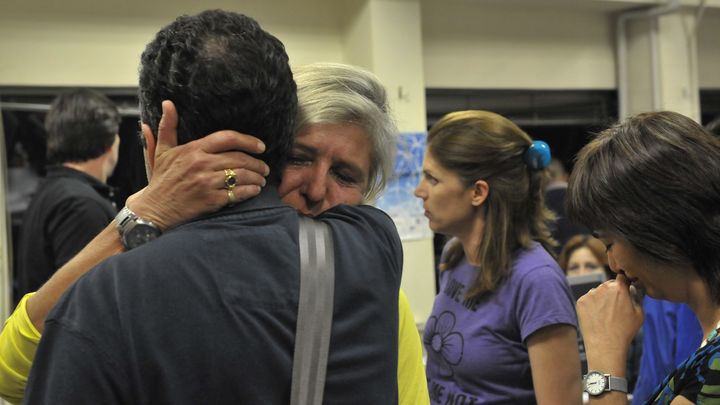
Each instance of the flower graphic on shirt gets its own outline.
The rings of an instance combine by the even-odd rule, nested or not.
[[[435,369],[442,377],[451,377],[454,375],[453,366],[457,366],[463,358],[464,342],[463,336],[459,332],[453,331],[456,323],[455,315],[451,312],[446,311],[441,313],[438,317],[432,316],[429,318],[424,331],[423,341],[428,355],[428,369]]]

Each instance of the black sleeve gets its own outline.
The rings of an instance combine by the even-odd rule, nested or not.
[[[105,404],[110,405],[115,404],[132,403],[124,388],[117,386],[118,382],[128,381],[127,377],[119,375],[121,369],[101,348],[96,341],[67,325],[54,321],[47,321],[28,381],[25,398],[25,404]]]
[[[61,267],[77,254],[81,250],[112,221],[112,214],[109,207],[104,205],[100,202],[87,198],[73,198],[62,204],[59,208],[50,218],[48,222],[48,233],[50,237],[55,260],[54,266],[56,270]]]

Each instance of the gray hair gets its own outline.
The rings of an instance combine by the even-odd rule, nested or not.
[[[395,156],[397,128],[390,112],[385,89],[376,76],[370,72],[354,66],[334,63],[315,63],[294,69],[294,77],[297,84],[298,98],[298,112],[295,129],[296,134],[312,125],[321,124],[351,124],[361,126],[372,144],[370,168],[368,184],[363,194],[364,202],[372,202],[382,193],[393,170]]]

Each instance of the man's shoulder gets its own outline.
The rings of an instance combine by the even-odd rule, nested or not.
[[[115,212],[113,205],[90,186],[72,179],[60,178],[53,178],[42,182],[27,208],[23,218],[35,218],[39,221],[27,221],[29,224],[43,222],[50,218],[58,220],[66,217],[68,213],[77,213],[77,215],[89,215],[93,218],[102,218],[102,221],[110,222]]]
[[[356,260],[382,260],[398,269],[402,267],[403,257],[401,240],[393,221],[386,213],[374,207],[368,206],[354,206],[343,205],[332,208],[318,218],[329,225],[333,232],[336,249],[345,252]]]
[[[89,184],[78,179],[70,177],[56,177],[49,178],[42,182],[39,187],[35,198],[48,200],[53,202],[57,205],[73,201],[95,201],[104,204],[109,204],[109,202]]]
[[[101,195],[95,190],[91,184],[76,178],[68,177],[55,178],[52,185],[56,188],[61,189],[69,196],[86,196],[94,198],[101,198]]]
[[[112,269],[119,268],[118,275],[113,277],[159,277],[172,276],[173,272],[198,267],[213,267],[213,263],[220,259],[214,255],[224,252],[226,255],[248,259],[248,255],[254,255],[260,252],[270,252],[270,248],[284,247],[293,243],[297,238],[297,213],[293,210],[284,206],[237,212],[227,212],[211,216],[196,218],[164,233],[161,237],[122,254],[108,259],[99,266]],[[151,273],[143,270],[127,271],[123,269],[152,269]],[[188,264],[188,258],[192,258],[193,265]]]
[[[396,233],[396,229],[393,221],[388,214],[379,209],[369,205],[339,205],[326,211],[318,217],[322,221],[330,223],[347,224],[352,225],[352,224],[364,226],[368,225],[373,226],[378,226],[385,230],[390,230]]]
[[[318,219],[327,223],[337,232],[342,232],[351,235],[355,234],[367,240],[377,238],[395,244],[401,242],[395,225],[392,219],[384,211],[368,205],[350,206],[352,205],[339,205],[323,213]]]

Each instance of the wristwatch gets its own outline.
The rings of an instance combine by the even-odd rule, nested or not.
[[[583,390],[592,396],[598,396],[610,391],[616,391],[626,393],[628,392],[627,385],[627,381],[625,378],[614,376],[597,371],[589,371],[583,378]]]
[[[157,226],[150,221],[142,219],[126,206],[115,216],[116,226],[124,247],[128,250],[132,249],[157,238],[162,232]]]

